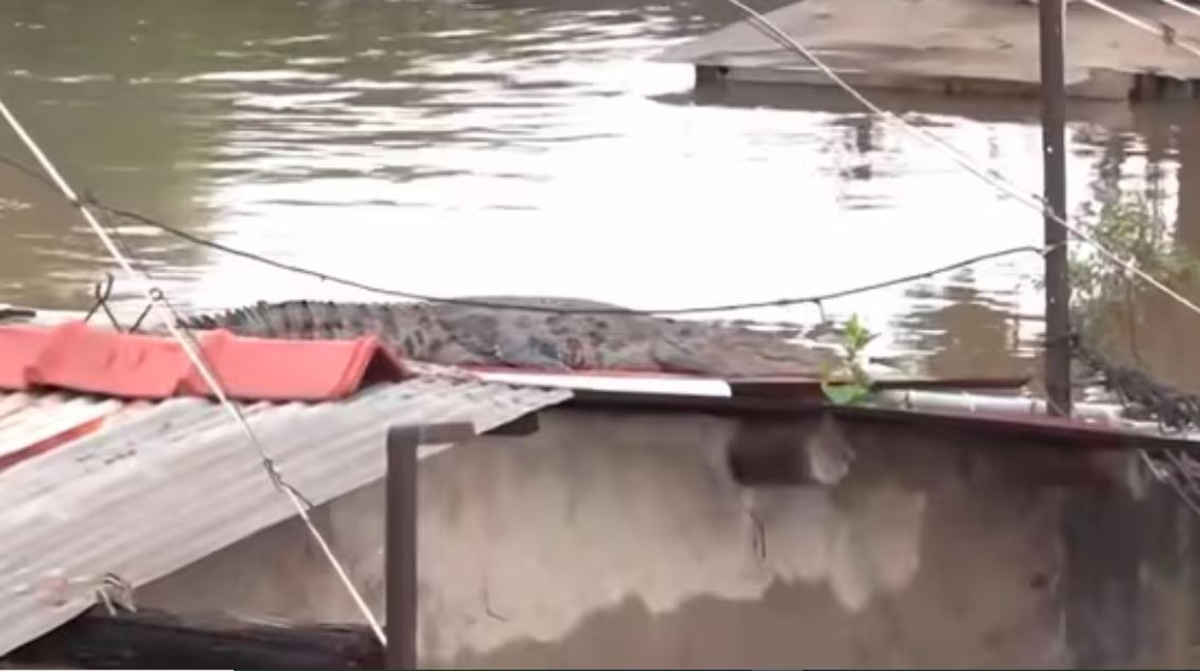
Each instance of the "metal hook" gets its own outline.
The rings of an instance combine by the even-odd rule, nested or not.
[[[134,333],[138,332],[145,319],[154,308],[154,304],[152,302],[148,302],[128,332],[130,333]]]
[[[85,323],[90,321],[97,311],[102,309],[115,330],[119,332],[123,331],[122,327],[109,307],[108,302],[111,297],[115,278],[111,272],[106,272],[104,280],[96,282],[93,286],[93,296],[95,300],[93,305],[86,314],[83,320]]]

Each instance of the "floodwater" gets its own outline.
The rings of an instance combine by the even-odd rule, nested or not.
[[[111,205],[139,211],[212,241],[361,282],[429,295],[568,295],[642,308],[684,307],[818,294],[917,272],[1007,247],[1041,244],[1041,216],[957,167],[949,157],[869,118],[836,91],[739,87],[720,93],[694,93],[691,67],[648,62],[657,51],[739,18],[722,0],[682,0],[650,5],[622,0],[203,0],[0,0],[0,93],[76,185]],[[1040,257],[1027,254],[822,305],[830,318],[858,313],[881,337],[876,352],[920,358],[934,374],[1003,374],[1030,370],[1041,329]],[[1106,189],[1149,195],[1188,243],[1200,244],[1194,199],[1200,197],[1200,117],[1189,107],[1131,107],[1124,104],[1073,106],[1068,177],[1072,212],[1085,212]],[[91,285],[111,264],[85,225],[44,186],[0,164],[0,303],[85,309]],[[136,222],[114,221],[124,244],[177,303],[190,311],[296,297],[374,299],[381,297],[271,268],[188,243]],[[936,132],[978,162],[1032,193],[1040,191],[1040,133],[1037,103],[996,100],[941,100],[880,95],[879,102]],[[814,323],[821,310],[804,305],[717,316]],[[2,131],[0,153],[29,162],[9,132]],[[1163,335],[1164,362],[1179,356],[1177,340]],[[1196,329],[1200,315],[1173,316],[1177,328]],[[118,295],[130,297],[137,288],[118,280]]]

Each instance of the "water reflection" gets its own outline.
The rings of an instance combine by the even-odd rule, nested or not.
[[[987,292],[977,286],[975,272],[967,269],[954,275],[941,286],[924,283],[913,286],[907,292],[914,302],[911,312],[899,318],[895,326],[902,335],[901,342],[913,352],[920,353],[925,370],[931,375],[950,377],[969,371],[972,375],[1005,377],[1036,376],[1037,333],[1021,327],[1028,321],[1012,298],[1016,288],[996,287]]]
[[[1141,194],[1156,208],[1154,213],[1161,221],[1174,222],[1174,241],[1195,256],[1200,258],[1200,217],[1196,213],[1200,186],[1200,144],[1200,128],[1192,109],[1177,107],[1139,108],[1131,129],[1111,133],[1104,143],[1101,165],[1092,186],[1096,203],[1116,198],[1119,194]],[[1200,346],[1184,335],[1197,328],[1198,315],[1159,292],[1138,283],[1130,283],[1116,296],[1111,296],[1094,337],[1111,358],[1148,370],[1159,379],[1194,392],[1200,392]],[[1186,285],[1176,285],[1193,302],[1200,300],[1200,292]]]
[[[691,68],[647,62],[658,50],[739,17],[722,3],[643,4],[631,0],[0,0],[0,88],[74,179],[106,200],[176,222],[189,230],[229,245],[357,279],[432,294],[569,294],[641,307],[707,304],[833,291],[1041,239],[1041,217],[965,174],[946,157],[871,119],[836,91],[741,87],[693,92]],[[1144,113],[1124,105],[1074,105],[1069,165],[1072,209],[1080,209],[1099,196],[1086,186],[1106,178],[1117,189],[1143,189],[1149,180],[1169,215],[1198,161],[1179,163],[1198,139],[1195,117],[1184,112]],[[11,170],[0,167],[0,301],[77,308],[86,302],[87,283],[108,265],[91,237],[60,202]],[[972,293],[956,289],[965,280],[938,277],[925,288],[960,307],[953,318],[929,313],[928,299],[907,288],[879,291],[825,306],[831,317],[860,312],[898,351],[958,345],[930,338],[907,339],[898,330],[979,329],[980,348],[1002,347],[1000,362],[1036,339],[1037,319],[1025,319],[1015,349],[1010,340],[985,335],[999,329],[965,323],[1038,314],[1042,300],[1026,279],[1041,271],[1036,256],[974,268]],[[187,307],[220,306],[299,296],[362,299],[362,294],[181,244],[143,226],[120,226],[133,249]],[[940,99],[877,95],[880,103],[925,124],[983,164],[1015,179],[1031,193],[1040,190],[1039,130],[1036,101]],[[814,309],[762,310],[733,316],[759,319],[813,319]],[[967,354],[944,356],[930,365],[945,368],[968,365]],[[0,148],[6,155],[17,153],[11,137],[0,132]],[[1194,225],[1181,223],[1179,237],[1200,240]],[[1186,195],[1178,205],[1179,218],[1198,206]]]

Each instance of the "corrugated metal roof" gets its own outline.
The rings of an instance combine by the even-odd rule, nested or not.
[[[0,473],[0,655],[61,625],[94,603],[95,589],[109,572],[137,587],[171,573],[253,533],[292,516],[294,511],[269,482],[256,453],[220,406],[204,399],[176,398],[159,404],[111,408],[106,401],[81,398],[11,395],[0,400],[0,445],[38,429],[32,418],[70,423],[75,413],[116,411],[116,425],[57,447]],[[571,397],[570,391],[504,385],[476,380],[424,377],[398,384],[374,387],[339,403],[244,405],[245,416],[287,480],[316,505],[381,478],[385,470],[385,435],[388,425],[460,420],[471,421],[481,433]],[[445,447],[430,446],[423,455]]]
[[[124,403],[115,399],[59,393],[34,394],[19,392],[0,395],[0,471],[36,452],[39,447],[48,448],[87,432],[113,426],[123,417],[153,407],[144,403]]]

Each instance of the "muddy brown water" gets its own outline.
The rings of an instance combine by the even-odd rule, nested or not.
[[[744,86],[696,93],[690,67],[648,62],[658,50],[737,19],[720,0],[644,4],[618,0],[381,1],[377,0],[0,0],[0,91],[76,183],[108,202],[169,221],[199,236],[323,271],[425,294],[570,295],[641,308],[701,305],[835,291],[1042,239],[1040,217],[957,167],[947,157],[871,120],[835,91]],[[1006,374],[1034,370],[1042,299],[1033,281],[1042,261],[1027,255],[828,303],[828,316],[860,315],[883,335],[873,352],[922,363],[934,374]],[[1069,133],[1070,208],[1082,213],[1107,191],[1147,194],[1177,226],[1177,237],[1200,251],[1200,117],[1193,106],[1074,105]],[[0,165],[0,303],[86,308],[90,282],[110,266],[90,233],[57,198],[15,171]],[[296,276],[193,246],[134,222],[117,222],[123,241],[180,304],[192,311],[294,297],[372,299],[370,294]],[[889,94],[876,97],[1033,193],[1041,190],[1037,103],[994,99],[950,100]],[[1143,354],[1179,380],[1200,384],[1189,339],[1170,335],[1200,327],[1200,318],[1159,301],[1147,307]],[[730,318],[816,322],[818,309],[804,306],[721,315]],[[22,156],[12,136],[0,131],[0,153]]]

